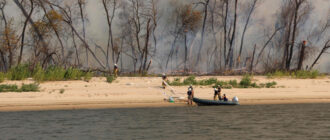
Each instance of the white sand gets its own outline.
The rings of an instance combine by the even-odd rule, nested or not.
[[[95,77],[90,82],[78,81],[68,81],[46,82],[40,84],[41,92],[19,93],[0,93],[0,111],[38,110],[76,109],[110,108],[131,107],[152,107],[175,106],[182,106],[186,104],[182,102],[172,103],[165,102],[161,87],[161,77],[120,77],[113,84],[105,83],[106,79]],[[254,88],[244,89],[223,89],[222,93],[226,93],[228,98],[238,96],[241,105],[254,104],[276,104],[299,103],[330,103],[330,77],[326,77],[319,79],[290,79],[286,78],[280,79],[270,79],[260,76],[255,76],[254,79],[257,83],[276,81],[278,88],[266,88],[258,89]],[[209,86],[194,86],[195,97],[213,99],[213,89]],[[172,87],[178,92],[177,96],[181,96],[186,97],[187,86],[181,87]],[[218,80],[229,80],[236,79],[240,82],[241,76],[218,76]],[[25,81],[6,81],[2,84],[15,84],[20,85],[23,83],[30,83],[34,81],[27,80]],[[208,78],[211,76],[199,77],[196,79]],[[64,93],[60,93],[60,89],[64,89]]]

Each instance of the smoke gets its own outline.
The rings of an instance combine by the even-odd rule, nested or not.
[[[157,30],[157,51],[153,58],[154,62],[151,71],[154,72],[162,72],[166,71],[164,67],[165,63],[165,59],[169,54],[174,37],[172,36],[173,24],[175,17],[173,17],[174,5],[181,4],[185,4],[195,2],[199,0],[187,1],[163,0],[159,0],[157,5],[159,18]],[[276,13],[279,12],[282,2],[278,0],[261,0],[251,18],[250,24],[245,36],[243,55],[251,54],[252,48],[255,44],[259,44],[259,46],[265,42],[269,37],[263,33],[267,31],[271,32],[271,29],[274,29],[276,17]],[[86,8],[86,12],[88,19],[86,35],[91,44],[95,43],[105,48],[108,36],[108,28],[104,9],[100,0],[86,0],[87,3]],[[310,30],[313,27],[318,26],[319,21],[326,19],[330,20],[329,10],[330,0],[313,0],[311,2],[314,8],[307,23],[303,26]],[[214,42],[211,41],[213,37],[210,33],[206,32],[206,33],[202,55],[202,60],[205,62],[209,59],[209,53],[211,53]],[[6,9],[7,16],[19,22],[23,21],[24,19],[20,12],[14,4],[10,0]],[[330,56],[328,52],[322,56],[318,65],[314,68],[318,68],[322,72],[330,72]],[[200,42],[201,34],[199,30],[193,37],[188,38],[188,42],[191,44],[191,55],[193,56],[197,54],[198,48]],[[244,20],[239,20],[243,18],[239,13],[238,18],[239,18],[237,26],[236,42],[234,44],[235,49],[234,52],[236,54],[240,43],[240,39],[244,25]],[[121,17],[116,16],[114,20],[113,29],[113,34],[117,35],[121,33],[121,24],[118,19]],[[183,42],[180,40],[176,46],[180,46],[178,52],[179,61],[175,63],[182,63],[183,59]],[[199,68],[202,71],[208,71],[214,68],[216,64],[210,64],[202,63]],[[123,59],[126,62],[125,69],[129,69],[132,67],[130,62],[132,60],[128,57]],[[322,41],[321,41],[313,45],[321,49]],[[297,40],[303,40],[305,36],[304,35],[300,35]],[[304,62],[310,64],[314,59],[315,56],[310,58],[310,61]],[[330,37],[328,30],[327,33],[324,35],[326,39]],[[199,10],[203,9],[199,6],[195,6]],[[299,34],[308,34],[308,30],[304,33]],[[218,44],[222,41],[216,40]],[[193,58],[190,62],[196,61]],[[216,38],[221,38],[218,34]],[[169,69],[173,68],[174,63]]]
[[[267,38],[264,31],[276,28],[275,27],[276,13],[279,12],[282,2],[278,0],[269,0],[265,1],[260,1],[254,13],[251,18],[251,22],[245,36],[245,43],[243,53],[246,55],[252,52],[252,47],[256,44],[262,45]],[[163,59],[167,57],[171,48],[171,44],[173,40],[170,30],[174,28],[170,26],[174,23],[173,13],[175,9],[174,5],[182,5],[193,2],[184,1],[162,0],[158,2],[157,8],[159,9],[159,21],[157,29],[158,43],[157,53],[154,58],[156,64],[153,68],[154,72],[161,72],[165,71],[163,64],[165,66]],[[88,38],[96,42],[102,46],[106,46],[107,36],[108,35],[107,31],[108,29],[104,10],[101,1],[87,0],[87,13],[89,21],[87,31]],[[312,4],[314,8],[307,23],[304,25],[308,30],[308,27],[317,26],[319,21],[325,18],[329,18],[328,12],[329,10],[330,1],[326,0],[314,0]],[[329,66],[330,64],[330,54],[324,54],[321,58],[317,67],[322,72],[330,72]],[[237,27],[237,38],[235,44],[235,48],[238,48],[240,43],[240,39],[244,24],[244,20],[239,20]],[[196,55],[197,47],[200,42],[201,35],[198,31],[194,40],[188,40],[188,42],[193,43],[191,55]],[[114,34],[119,34],[121,25],[117,22],[119,19],[117,16],[113,25]],[[180,42],[176,45],[179,46],[179,59],[182,63],[183,50],[182,44],[184,43]],[[206,35],[204,46],[212,46],[211,35]],[[201,72],[213,68],[213,66],[200,65]],[[207,47],[204,47],[202,60],[206,61],[206,57],[210,51],[206,51]],[[321,41],[319,44],[315,44],[318,48],[322,47]],[[311,57],[310,61],[304,62],[309,64],[315,58]],[[305,36],[299,36],[298,40],[303,40]],[[243,18],[239,13],[238,18]],[[196,6],[198,10],[203,8]],[[328,32],[325,36],[329,36]],[[206,68],[211,66],[212,68]],[[238,51],[237,49],[233,51]]]

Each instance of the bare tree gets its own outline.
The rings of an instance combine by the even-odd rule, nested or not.
[[[289,43],[290,47],[288,53],[288,55],[286,63],[286,69],[289,70],[290,68],[291,63],[293,55],[293,50],[296,40],[297,32],[298,30],[297,25],[301,22],[303,22],[303,18],[307,16],[307,12],[308,14],[311,10],[310,5],[306,0],[294,0],[293,5],[294,5],[293,10],[294,10],[292,16],[293,14],[293,26],[291,38],[291,42]],[[303,9],[302,10],[302,11],[299,10]],[[301,7],[304,6],[306,7]]]
[[[108,34],[107,52],[107,58],[106,63],[109,70],[110,70],[109,63],[109,57],[110,45],[111,43],[112,53],[112,62],[115,63],[115,57],[114,46],[113,39],[112,26],[113,20],[115,16],[115,14],[117,7],[117,0],[102,0],[102,3],[106,14],[108,26],[109,30],[108,31],[109,36]],[[110,16],[109,10],[112,9],[111,11],[111,15]]]
[[[222,8],[225,10],[225,14],[223,15],[225,15],[223,19],[224,27],[224,35],[223,33],[224,40],[223,38],[224,43],[223,48],[224,46],[224,52],[223,50],[224,55],[223,53],[225,64],[225,70],[227,66],[226,55],[227,57],[226,53],[228,52],[226,52],[227,46],[226,48],[227,44],[227,22],[228,16],[229,4],[228,0],[225,0],[224,4],[225,6],[225,8]]]
[[[263,46],[260,52],[259,52],[255,66],[257,66],[262,55],[265,49],[274,37],[275,36],[277,32],[281,30],[281,28],[276,28],[272,34]]]
[[[14,2],[19,8],[22,12],[23,14],[32,26],[33,29],[39,39],[41,43],[41,45],[43,49],[42,48],[42,53],[45,54],[46,58],[46,59],[42,60],[45,61],[42,63],[44,63],[49,60],[49,59],[52,54],[48,52],[48,46],[44,39],[44,38],[40,31],[33,20],[31,19],[33,18],[29,18],[29,15],[25,9],[22,5],[18,0],[14,0]]]
[[[75,34],[83,44],[83,45],[93,57],[102,68],[104,69],[106,68],[106,64],[105,66],[91,49],[87,42],[86,41],[78,32],[73,25],[73,24],[70,19],[70,15],[68,11],[59,5],[49,2],[46,2],[49,4],[53,6],[58,8],[63,15],[64,16],[63,21],[72,29]]]
[[[241,42],[239,52],[237,59],[237,66],[239,65],[241,58],[242,49],[243,47],[245,34],[248,27],[248,26],[250,19],[250,18],[256,7],[257,0],[253,0],[252,4],[250,4],[249,8],[249,12],[248,12],[246,21],[244,27],[241,39]]]
[[[54,11],[49,11],[49,12],[47,11],[42,0],[39,0],[39,3],[41,7],[44,12],[44,14],[48,21],[50,25],[50,26],[54,32],[59,42],[61,47],[62,58],[62,62],[63,64],[65,60],[64,58],[65,54],[64,51],[64,47],[62,39],[60,37],[59,28],[55,28],[57,27],[54,22],[51,16],[52,16],[53,12]]]
[[[20,64],[22,59],[23,52],[24,46],[25,42],[24,44],[25,34],[26,29],[29,19],[30,19],[34,9],[34,4],[33,0],[29,0],[30,4],[30,11],[27,18],[26,19],[24,23],[23,29],[21,35],[21,45],[20,43],[21,47],[20,52],[18,60],[18,63],[16,64]]]
[[[170,58],[171,58],[174,52],[175,47],[174,49],[176,43],[182,39],[183,39],[184,43],[184,69],[185,73],[187,70],[188,50],[188,42],[187,37],[190,33],[193,39],[194,38],[201,19],[201,14],[199,11],[195,10],[192,9],[192,5],[178,5],[176,8],[175,13],[174,13],[177,18],[175,22],[174,35],[174,40],[169,54],[167,58],[166,65],[166,69]],[[176,48],[177,50],[179,49],[177,48]],[[192,40],[191,43],[193,40],[192,38]]]
[[[84,0],[78,0],[78,3],[80,11],[80,15],[82,23],[83,31],[83,35],[82,35],[84,40],[86,40],[86,34],[85,23],[86,25],[85,19],[86,19],[84,14],[84,10],[86,5],[86,1]],[[86,52],[86,61],[87,67],[89,66],[89,62],[87,61],[89,61],[88,56],[88,48],[87,46],[83,46],[87,49],[85,50]]]
[[[324,46],[314,61],[310,67],[309,70],[312,70],[315,65],[316,63],[317,65],[317,63],[320,58],[327,50],[328,49],[330,48],[330,40],[326,41],[326,43],[324,45]]]
[[[208,12],[208,5],[210,0],[206,0],[203,2],[198,2],[201,3],[204,7],[204,15],[202,27],[201,37],[201,41],[198,52],[197,58],[196,65],[198,64],[200,60],[201,50],[203,46],[204,40],[204,36],[206,23]]]

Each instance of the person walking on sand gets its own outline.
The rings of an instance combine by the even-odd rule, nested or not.
[[[164,72],[162,75],[162,88],[165,89],[166,87],[166,83],[164,83],[168,80],[166,74]]]
[[[113,73],[116,78],[118,75],[118,68],[117,64],[114,64],[114,68]]]
[[[188,94],[188,105],[192,105],[194,94],[194,92],[191,84],[188,89],[187,96]]]

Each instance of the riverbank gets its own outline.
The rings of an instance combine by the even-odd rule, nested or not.
[[[157,107],[186,106],[185,102],[169,103],[164,101],[163,91],[161,88],[161,78],[157,77],[120,77],[111,84],[107,83],[105,78],[101,77],[94,77],[89,82],[81,81],[65,81],[45,82],[40,84],[40,92],[0,93],[0,111],[17,111],[40,110],[85,109],[112,108],[124,108],[147,107]],[[258,83],[262,83],[275,81],[277,83],[276,88],[251,88],[243,89],[239,88],[229,89],[223,89],[223,92],[230,98],[238,95],[241,105],[268,104],[285,104],[308,103],[330,103],[330,78],[329,76],[318,79],[293,79],[289,78],[273,79],[269,79],[263,76],[254,76],[254,81]],[[213,99],[213,89],[209,86],[195,86],[194,88],[196,97],[209,99]],[[185,93],[187,89],[186,85],[179,87],[173,87],[177,93],[176,96],[186,97]],[[240,80],[242,76],[215,76],[220,80]],[[32,79],[22,81],[6,81],[1,84],[15,84],[20,85],[23,83],[33,83]],[[195,78],[199,79],[209,78],[212,76],[203,76]],[[174,76],[169,78],[173,81]],[[165,93],[170,94],[169,90]]]

